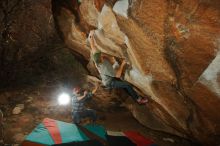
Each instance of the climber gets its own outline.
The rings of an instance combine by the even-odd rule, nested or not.
[[[84,104],[88,101],[97,90],[98,89],[98,85],[96,85],[94,89],[91,91],[90,92],[86,91],[85,90],[82,94],[81,91],[82,91],[80,87],[75,87],[73,88],[72,99],[72,109],[73,123],[78,124],[79,124],[82,119],[88,117],[94,122],[95,122],[97,118],[96,111],[92,109],[89,109],[85,108]]]
[[[134,100],[138,103],[140,104],[144,104],[148,102],[148,100],[147,98],[143,98],[139,96],[128,82],[120,80],[121,75],[124,67],[126,65],[126,61],[124,59],[121,64],[120,66],[114,57],[110,57],[102,52],[96,48],[94,36],[95,31],[94,30],[90,32],[89,38],[89,42],[90,42],[92,58],[95,64],[95,65],[99,72],[102,80],[103,85],[110,89],[113,88],[121,88],[125,89],[132,98]]]

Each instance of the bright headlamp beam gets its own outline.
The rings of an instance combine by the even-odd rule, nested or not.
[[[59,105],[67,105],[70,101],[70,96],[68,94],[64,93],[63,93],[58,97],[58,101]]]

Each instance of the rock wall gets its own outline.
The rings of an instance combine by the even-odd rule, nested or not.
[[[140,106],[129,100],[127,102],[128,107],[136,118],[144,125],[153,129],[170,133],[196,140],[205,145],[215,145],[220,144],[220,117],[218,113],[220,106],[220,39],[220,0],[205,0],[201,1],[197,0],[123,0],[118,1],[112,0],[81,0],[80,2],[67,0],[53,0],[54,14],[55,21],[61,35],[66,43],[70,48],[83,56],[85,60],[90,61],[88,68],[95,74],[94,66],[90,60],[90,48],[87,41],[87,37],[90,30],[95,29],[95,39],[100,50],[110,55],[125,59],[131,64],[131,68],[126,70],[125,79],[136,87],[142,94],[149,95],[151,99],[150,103],[146,106]]]
[[[54,25],[53,17],[51,9],[51,1],[45,0],[34,1],[30,0],[22,0],[24,1],[16,0],[2,0],[0,3],[0,69],[0,79],[1,81],[0,88],[10,85],[15,82],[16,78],[23,78],[22,74],[26,73],[28,68],[34,68],[35,72],[37,67],[33,65],[40,61],[43,56],[47,56],[48,52],[52,52],[55,48],[56,44],[61,44],[59,37],[56,32]],[[31,70],[26,76],[32,74]]]
[[[32,85],[43,80],[52,80],[52,78],[60,78],[65,75],[68,81],[72,74],[79,74],[75,72],[81,71],[81,66],[77,66],[77,62],[75,59],[80,59],[81,63],[85,65],[85,64],[89,63],[87,61],[83,62],[85,60],[82,55],[78,53],[73,51],[69,52],[65,45],[57,33],[55,24],[53,19],[52,6],[51,0],[39,0],[35,1],[31,0],[1,0],[0,3],[0,89],[9,87],[13,86],[15,87],[19,87],[23,85]],[[72,66],[79,67],[76,71]],[[72,53],[76,56],[74,60]]]

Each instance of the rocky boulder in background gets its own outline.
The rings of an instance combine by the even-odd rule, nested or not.
[[[135,1],[123,0],[116,1],[110,0],[82,0],[78,3],[68,0],[53,0],[54,12],[54,17],[65,42],[69,47],[83,56],[85,60],[90,60],[90,48],[87,42],[87,37],[90,30],[95,29],[95,39],[100,50],[110,55],[126,59],[132,66],[125,74],[125,79],[136,87],[142,94],[149,95],[151,99],[150,103],[146,106],[140,106],[131,101],[127,101],[128,107],[136,118],[144,125],[153,129],[170,133],[196,140],[204,144],[211,144],[215,145],[220,144],[220,117],[218,113],[220,109],[220,62],[219,58],[220,48],[220,0],[206,1],[198,1],[184,0],[186,1],[144,0]],[[94,68],[91,62],[90,69]]]

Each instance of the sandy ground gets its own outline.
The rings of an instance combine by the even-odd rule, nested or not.
[[[71,122],[71,106],[59,106],[57,102],[57,96],[61,91],[60,86],[54,85],[50,86],[46,86],[32,87],[20,89],[14,89],[9,91],[5,91],[0,93],[1,102],[0,103],[0,107],[4,114],[4,134],[4,144],[20,144],[23,140],[25,136],[32,131],[34,127],[40,123],[46,117],[67,122]],[[150,129],[145,127],[140,124],[133,118],[131,114],[126,108],[117,106],[110,106],[105,108],[102,106],[97,106],[96,110],[99,117],[97,123],[103,125],[107,130],[118,131],[135,130],[139,132],[145,136],[154,140],[157,145],[162,146],[194,146],[196,145],[187,140],[169,134],[156,131]],[[14,107],[18,104],[24,104],[24,109],[18,114],[12,114]],[[95,101],[90,101],[92,106],[100,104]]]

